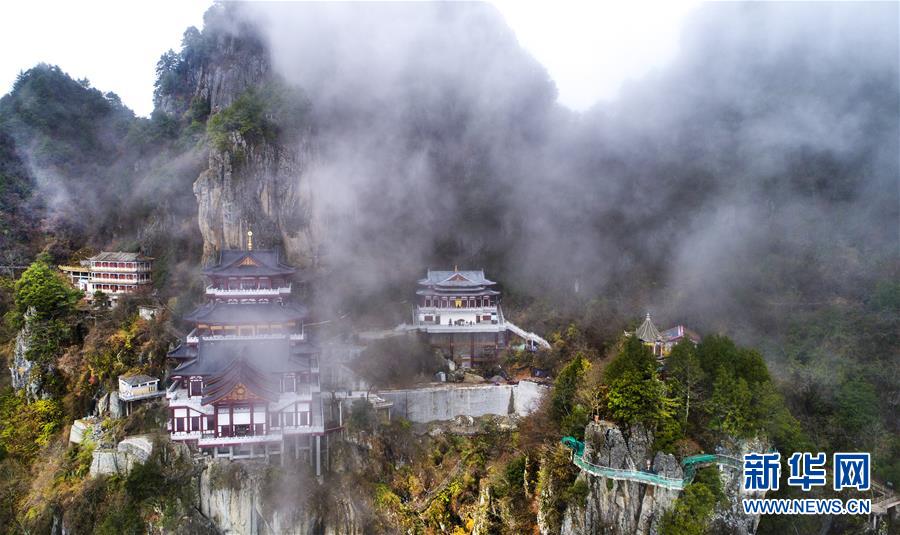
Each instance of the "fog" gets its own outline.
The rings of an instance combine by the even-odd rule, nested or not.
[[[486,267],[516,292],[557,301],[607,299],[610,307],[630,315],[659,311],[666,321],[689,320],[707,329],[722,329],[749,308],[764,317],[771,300],[798,305],[832,299],[872,273],[877,259],[895,262],[898,249],[898,74],[897,5],[880,3],[821,3],[707,4],[688,17],[674,64],[624,87],[619,99],[578,115],[556,104],[556,90],[546,71],[519,47],[497,11],[484,4],[252,4],[240,6],[241,15],[254,22],[267,44],[276,73],[308,94],[317,118],[317,162],[300,180],[311,180],[324,269],[341,271],[342,291],[375,291],[414,279],[427,267]]]

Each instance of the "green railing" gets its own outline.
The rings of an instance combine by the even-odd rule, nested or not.
[[[683,490],[693,479],[697,468],[704,465],[717,464],[728,468],[741,469],[743,465],[740,459],[724,455],[710,454],[703,454],[686,457],[681,463],[684,473],[684,479],[669,478],[645,471],[618,469],[594,464],[584,460],[584,443],[570,436],[565,436],[561,442],[566,446],[573,450],[573,463],[581,469],[593,475],[616,480],[634,481],[675,490]]]

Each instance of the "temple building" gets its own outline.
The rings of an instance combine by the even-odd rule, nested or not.
[[[683,339],[687,339],[696,345],[700,342],[701,338],[698,334],[682,325],[678,325],[664,331],[660,332],[652,322],[651,315],[647,313],[644,322],[632,333],[639,338],[644,344],[652,349],[654,355],[658,358],[665,358],[670,354],[673,347]]]
[[[521,342],[521,346],[531,350],[550,346],[544,339],[533,333],[527,332],[505,319],[500,304],[500,292],[493,288],[497,283],[486,278],[483,270],[454,270],[450,271],[428,270],[425,278],[418,281],[419,287],[413,317],[414,327],[426,335],[431,345],[463,367],[476,367],[493,363],[500,351]]]
[[[319,383],[319,350],[309,339],[304,329],[304,320],[308,314],[306,307],[288,302],[294,269],[282,263],[276,251],[253,250],[251,241],[246,251],[223,251],[217,263],[203,272],[210,282],[206,289],[207,303],[185,317],[194,327],[182,344],[168,354],[179,363],[171,373],[173,381],[167,392],[169,411],[168,429],[173,440],[186,442],[213,456],[234,458],[275,457],[283,461],[288,457],[306,460],[319,475],[327,465],[328,441],[331,433],[340,430],[340,415],[332,419],[330,405],[324,408]]]
[[[87,299],[91,299],[97,290],[107,294],[113,303],[122,295],[135,293],[143,289],[151,289],[152,279],[151,274],[152,270],[153,258],[147,257],[139,253],[115,252],[102,252],[90,258],[82,261],[79,266],[60,265],[59,269],[67,276],[72,284],[84,292]]]

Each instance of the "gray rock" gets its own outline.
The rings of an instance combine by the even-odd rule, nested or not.
[[[11,385],[16,390],[25,391],[26,398],[33,401],[47,396],[35,374],[37,371],[35,363],[29,360],[26,356],[30,348],[32,333],[32,324],[34,316],[33,310],[27,310],[24,317],[24,326],[17,334],[11,364],[9,368],[11,375]]]
[[[664,477],[674,479],[683,479],[684,475],[680,462],[672,455],[661,452],[657,452],[653,460],[652,467],[654,472]]]
[[[109,395],[108,401],[109,417],[116,419],[123,417],[122,403],[119,398],[118,391],[112,391]]]
[[[106,416],[109,410],[109,401],[110,395],[107,393],[102,395],[99,399],[97,403],[96,410],[96,415],[102,418]]]
[[[146,462],[152,453],[153,449],[153,443],[150,436],[146,435],[137,435],[127,437],[120,442],[116,448],[118,452],[129,455],[140,462]]]
[[[94,477],[101,475],[127,475],[131,470],[135,463],[135,458],[126,452],[120,452],[114,449],[98,448],[94,450],[90,470],[90,475]]]

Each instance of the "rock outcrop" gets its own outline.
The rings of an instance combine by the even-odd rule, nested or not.
[[[593,476],[581,471],[578,477],[587,484],[589,491],[584,505],[570,505],[563,515],[560,533],[566,535],[601,533],[654,535],[658,533],[663,515],[673,507],[681,491],[640,483]],[[652,451],[653,434],[639,425],[631,427],[626,433],[613,424],[601,421],[589,424],[585,431],[584,459],[591,464],[629,471],[648,471],[668,479],[682,479],[684,475],[680,460],[669,454]],[[749,535],[754,534],[760,517],[743,514],[740,499],[751,496],[742,490],[740,470],[720,470],[725,500],[718,505],[711,521],[710,532]],[[767,451],[770,445],[759,439],[736,442],[718,449],[716,453],[739,459],[747,452]],[[751,497],[761,497],[765,494],[756,493]]]
[[[736,470],[725,470],[720,472],[723,488],[727,501],[716,509],[713,518],[711,532],[716,533],[729,533],[733,535],[750,535],[755,533],[760,520],[760,515],[748,515],[744,513],[741,500],[745,498],[761,498],[765,497],[765,492],[750,492],[743,489],[741,477],[743,472]],[[751,439],[738,442],[719,452],[740,459],[747,453],[768,451],[772,445],[760,439]]]
[[[24,324],[17,334],[10,366],[11,384],[14,389],[24,391],[27,399],[31,401],[47,397],[48,393],[44,389],[40,364],[28,359],[28,354],[33,343],[36,319],[34,311],[30,309],[24,314]],[[54,363],[45,364],[46,369],[42,371],[53,371]]]
[[[26,322],[23,328],[17,333],[16,338],[12,361],[10,368],[12,387],[17,390],[27,390],[26,393],[29,398],[33,398],[37,397],[37,386],[32,379],[32,372],[34,365],[33,361],[28,360],[26,356],[28,351],[31,335],[28,320],[26,315]]]
[[[568,506],[563,518],[561,533],[574,535],[586,533],[651,534],[657,533],[662,515],[671,508],[679,495],[679,491],[627,481],[620,481],[595,477],[582,473],[578,477],[584,479],[588,486],[589,491],[584,507]],[[652,451],[653,435],[641,426],[633,426],[626,437],[619,428],[606,422],[588,424],[585,433],[585,460],[594,464],[625,470],[650,470],[664,477],[678,479],[684,476],[679,462],[671,455]]]
[[[154,447],[151,440],[148,436],[138,435],[124,438],[115,448],[105,447],[99,447],[94,450],[90,471],[90,475],[95,477],[99,475],[127,475],[136,463],[142,463],[148,461]]]
[[[275,533],[283,535],[305,535],[315,533],[330,535],[354,535],[363,533],[363,526],[359,525],[353,503],[348,500],[337,500],[333,512],[328,519],[321,519],[307,511],[298,510],[292,514],[285,514],[273,509],[263,498],[266,475],[266,463],[238,462],[219,459],[208,459],[200,477],[200,512],[215,525],[221,533],[251,535]],[[289,500],[301,505],[308,496],[280,497],[282,501]],[[333,493],[339,493],[339,489],[335,488]],[[314,489],[307,489],[310,494]]]
[[[263,141],[251,143],[238,134],[231,134],[229,150],[210,149],[208,168],[195,181],[193,188],[198,204],[198,221],[204,241],[204,259],[210,259],[222,248],[244,248],[247,239],[246,232],[252,228],[255,245],[267,247],[283,245],[291,263],[304,268],[313,265],[316,259],[310,188],[303,175],[311,160],[310,144],[301,140],[297,145],[286,147]]]

